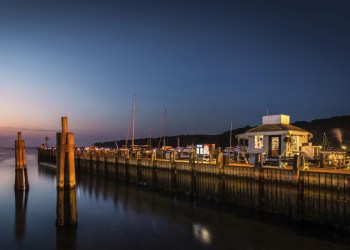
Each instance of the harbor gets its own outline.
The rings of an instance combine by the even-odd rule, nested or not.
[[[349,111],[350,47],[350,1],[258,1],[161,1],[157,0],[25,1],[1,0],[0,5],[1,15],[0,66],[0,250],[7,250],[100,250],[165,250],[301,250],[306,249],[329,250],[350,250],[350,116]]]
[[[93,249],[97,246],[101,246],[105,249],[115,249],[118,245],[120,249],[134,248],[203,249],[228,249],[236,247],[258,249],[262,244],[269,249],[294,249],[294,247],[304,247],[311,248],[317,245],[319,249],[349,249],[350,239],[346,234],[328,227],[283,219],[279,216],[258,213],[246,208],[222,206],[214,202],[171,195],[166,191],[157,190],[153,191],[143,187],[126,183],[111,176],[110,177],[79,171],[77,175],[76,197],[78,216],[78,226],[56,227],[57,192],[56,187],[56,170],[38,164],[37,150],[27,150],[27,160],[30,190],[15,195],[13,189],[14,177],[14,150],[0,150],[0,175],[2,179],[0,186],[0,212],[1,220],[0,229],[2,240],[1,245],[2,249]],[[284,244],[286,240],[294,242],[293,247],[289,247]]]
[[[247,164],[234,164],[224,160],[221,164],[219,159],[214,159],[215,164],[208,162],[198,162],[194,159],[184,160],[178,160],[172,153],[170,159],[158,158],[154,156],[166,155],[162,152],[154,152],[150,158],[146,158],[126,156],[121,156],[121,151],[107,150],[102,150],[84,151],[76,150],[75,163],[79,173],[110,178],[123,183],[130,183],[140,188],[165,191],[170,195],[183,196],[229,206],[231,205],[253,210],[258,213],[264,213],[277,215],[299,221],[306,221],[328,226],[341,230],[348,231],[350,223],[350,209],[349,205],[350,193],[350,171],[338,169],[322,169],[314,167],[306,170],[302,169],[300,157],[295,156],[294,165],[283,168],[276,166],[263,166],[257,161],[255,165]],[[51,149],[40,149],[38,156],[39,163],[43,163],[55,170],[55,151]]]

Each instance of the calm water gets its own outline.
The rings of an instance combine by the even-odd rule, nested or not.
[[[79,175],[76,196],[78,211],[78,226],[61,229],[56,229],[56,192],[55,173],[47,169],[37,166],[37,151],[28,152],[27,158],[30,187],[29,192],[14,192],[14,151],[0,151],[0,249],[350,249],[350,239],[349,235],[324,227],[308,224],[299,224],[271,216],[259,216],[255,213],[240,209],[226,211],[222,208],[200,202],[196,202],[179,197],[175,198],[163,193],[155,193],[137,188],[133,186],[89,175]]]

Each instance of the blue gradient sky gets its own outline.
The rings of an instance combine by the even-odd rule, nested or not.
[[[21,129],[28,146],[42,143],[45,135],[50,136],[50,143],[54,145],[55,131],[60,130],[60,116],[68,116],[70,130],[74,132],[78,145],[88,145],[95,142],[126,138],[131,116],[133,94],[137,96],[136,137],[148,137],[150,128],[154,137],[160,136],[164,109],[167,108],[167,135],[203,133],[215,134],[227,131],[232,120],[234,128],[248,125],[258,125],[268,108],[270,114],[282,113],[291,115],[291,121],[306,120],[349,114],[350,76],[350,4],[347,0],[323,1],[261,1],[257,0],[227,1],[0,1],[0,146],[12,145],[17,131]]]

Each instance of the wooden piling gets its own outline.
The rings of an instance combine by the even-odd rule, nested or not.
[[[74,226],[77,225],[76,192],[75,191],[76,184],[75,165],[74,138],[74,134],[68,131],[68,121],[67,117],[61,117],[62,128],[62,132],[58,132],[56,135],[57,145],[56,155],[57,177],[57,217],[56,224],[57,226],[72,225]]]
[[[57,133],[56,137],[57,143],[57,152],[56,150],[57,158],[57,164],[56,162],[57,170],[57,186],[59,189],[63,189],[64,187],[65,167],[65,152],[66,138],[66,134],[64,133]]]
[[[71,188],[75,188],[76,186],[75,166],[74,155],[74,137],[73,133],[67,133],[67,140],[68,158],[68,168],[69,174],[68,172],[69,178],[69,187]]]
[[[75,170],[74,143],[74,134],[68,131],[68,122],[67,117],[62,117],[61,121],[62,123],[62,132],[57,133],[56,137],[57,141],[57,150],[56,152],[58,161],[56,161],[57,171],[57,187],[62,190],[65,186],[69,186],[71,188],[75,188],[76,184]]]
[[[18,137],[16,141],[15,139],[15,186],[14,184],[15,189],[19,190],[28,189],[29,187],[28,175],[27,170],[25,144],[24,140],[22,140],[22,137],[21,132],[18,132]]]
[[[27,169],[26,153],[25,144],[25,143],[23,140],[23,168],[24,172],[25,188],[28,189],[29,189],[29,183]]]
[[[261,154],[256,154],[255,157],[255,165],[254,172],[255,176],[254,176],[257,181],[260,178],[262,170],[262,167]]]
[[[294,182],[298,182],[299,178],[299,173],[301,162],[300,156],[301,155],[297,154],[295,156],[294,154],[293,163],[293,178]]]

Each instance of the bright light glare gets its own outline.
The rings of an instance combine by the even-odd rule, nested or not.
[[[207,228],[199,224],[193,224],[193,229],[195,237],[199,240],[205,244],[210,244],[211,242],[211,235]]]

